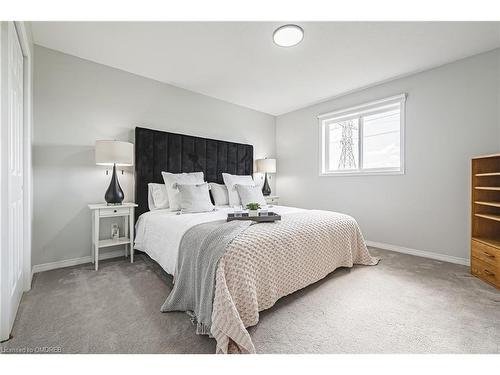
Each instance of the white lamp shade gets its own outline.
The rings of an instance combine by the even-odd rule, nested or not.
[[[276,173],[276,159],[269,159],[265,158],[267,159],[260,159],[256,160],[257,170],[257,172],[266,173]]]
[[[115,164],[119,166],[133,166],[133,144],[129,142],[116,141],[102,140],[97,140],[95,147],[95,156],[97,165],[111,165]]]

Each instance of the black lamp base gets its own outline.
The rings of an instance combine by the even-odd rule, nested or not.
[[[107,203],[107,205],[121,205],[124,199],[124,194],[119,183],[116,172],[116,163],[113,166],[113,172],[110,184],[105,194],[105,200]]]
[[[267,173],[265,173],[265,179],[264,184],[262,188],[262,192],[264,196],[269,196],[271,193],[271,189],[268,182]]]

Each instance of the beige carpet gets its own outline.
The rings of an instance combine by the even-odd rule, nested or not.
[[[500,292],[471,276],[467,267],[371,248],[372,254],[383,258],[377,267],[358,266],[351,269],[339,269],[322,281],[280,300],[273,308],[261,313],[260,323],[249,330],[258,353],[500,353]],[[213,353],[215,346],[212,339],[197,335],[187,315],[183,313],[161,313],[159,309],[171,289],[171,278],[146,256],[139,256],[133,265],[122,259],[102,262],[98,273],[87,265],[45,272],[35,275],[32,290],[24,295],[13,331],[13,339],[0,345],[0,352],[31,350],[42,347],[65,353]]]

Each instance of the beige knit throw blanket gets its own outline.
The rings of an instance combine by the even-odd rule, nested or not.
[[[357,222],[349,216],[332,212],[310,210],[303,212],[285,215],[281,221],[273,224],[260,224],[251,226],[233,240],[228,246],[224,255],[220,260],[216,273],[215,295],[213,304],[211,333],[217,342],[216,353],[256,353],[255,347],[246,328],[257,324],[259,320],[259,312],[273,306],[277,300],[322,279],[338,267],[351,267],[355,264],[374,265],[378,263],[378,259],[369,254]]]

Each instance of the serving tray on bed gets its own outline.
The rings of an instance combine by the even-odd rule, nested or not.
[[[229,222],[235,220],[250,220],[258,222],[273,222],[279,220],[281,220],[281,216],[273,212],[268,212],[268,216],[259,216],[254,216],[250,217],[247,213],[242,213],[240,217],[235,217],[235,213],[228,213],[227,222]]]

